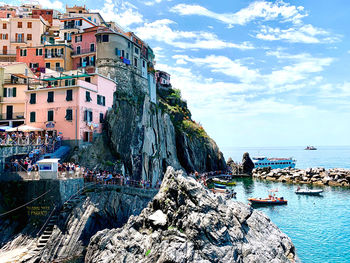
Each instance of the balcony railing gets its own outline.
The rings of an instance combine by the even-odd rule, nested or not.
[[[78,29],[81,27],[79,26],[78,26],[74,24],[75,25],[61,25],[60,28],[61,30],[68,29]]]
[[[87,63],[78,63],[77,66],[79,68],[91,67],[95,67],[95,62],[91,63],[91,62]]]
[[[28,43],[23,39],[16,39],[14,40],[9,41],[12,43]]]
[[[16,56],[16,51],[2,51],[1,53],[0,51],[0,56]]]
[[[72,56],[82,55],[90,53],[92,53],[96,52],[96,49],[95,48],[91,49],[91,48],[89,49],[82,49],[79,51],[74,51],[72,52]]]
[[[62,58],[64,55],[65,54],[45,54],[45,58]]]
[[[4,84],[27,84],[27,80],[25,79],[19,78],[17,79],[6,79],[4,80]]]
[[[0,114],[0,120],[9,120],[24,119],[24,112],[15,112],[13,113],[6,113]]]

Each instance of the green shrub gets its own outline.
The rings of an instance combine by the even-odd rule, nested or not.
[[[145,256],[148,256],[150,254],[151,250],[152,249],[148,249],[145,254]]]

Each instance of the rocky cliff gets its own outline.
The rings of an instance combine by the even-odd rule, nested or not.
[[[165,171],[167,166],[172,166],[176,169],[184,168],[187,172],[198,171],[224,170],[226,166],[224,158],[216,144],[205,132],[202,128],[194,122],[185,102],[178,96],[173,95],[177,93],[171,88],[162,91],[158,89],[158,104],[151,103],[147,92],[148,90],[147,82],[142,81],[136,74],[126,69],[122,71],[116,63],[114,67],[100,68],[101,73],[117,79],[128,79],[127,83],[123,81],[118,82],[114,100],[113,109],[108,112],[105,124],[105,134],[97,139],[92,146],[80,150],[73,158],[89,168],[100,167],[105,168],[109,166],[120,172],[124,172],[136,180],[141,179],[150,180],[154,186]]]
[[[192,178],[187,177],[181,172],[175,172],[173,168],[169,168],[164,178],[160,191],[142,212],[139,216],[131,216],[127,223],[121,228],[101,231],[91,238],[84,262],[234,262],[295,262],[295,248],[290,239],[283,233],[262,213],[242,203],[230,201],[225,201],[219,196],[215,196]]]

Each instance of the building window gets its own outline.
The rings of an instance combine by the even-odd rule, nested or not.
[[[45,67],[49,69],[50,69],[50,63],[48,61],[46,64],[45,62]]]
[[[69,89],[71,90],[67,90],[66,93],[66,101],[72,101],[73,99],[72,95],[73,91],[74,90]]]
[[[128,48],[132,47],[131,46],[131,43],[129,41],[128,43]]]
[[[32,34],[27,34],[27,40],[32,40]]]
[[[86,101],[89,102],[92,100],[90,94],[90,92],[88,91],[86,91]]]
[[[120,57],[120,50],[117,48],[115,48],[115,55],[119,57]]]
[[[104,121],[104,114],[102,113],[100,113],[100,118],[99,119],[100,123],[103,123]]]
[[[7,29],[7,24],[5,23],[3,23],[3,29]]]
[[[75,86],[76,85],[76,81],[74,78],[72,79],[65,80],[65,86]]]
[[[49,110],[48,113],[48,117],[47,121],[53,121],[54,119],[54,111],[53,110]]]
[[[31,93],[30,96],[30,104],[36,104],[36,93]]]
[[[90,110],[85,110],[84,113],[84,121],[88,122],[92,122],[93,120],[93,112]]]
[[[72,109],[68,109],[67,108],[66,113],[65,119],[69,121],[73,120],[73,113]]]
[[[92,43],[90,45],[90,52],[94,52],[95,50],[95,45],[96,44]]]
[[[142,63],[143,61],[143,68],[145,68],[145,61],[143,59]]]
[[[91,77],[85,77],[85,81],[89,83],[91,83]]]
[[[20,56],[27,56],[27,50],[25,49],[20,49]]]
[[[139,50],[136,46],[135,48],[135,53],[138,54],[139,54]]]
[[[42,49],[38,49],[37,47],[36,52],[36,56],[42,56],[43,54]]]
[[[76,51],[77,54],[80,54],[81,52],[81,47],[79,46],[77,46]]]
[[[78,35],[80,36],[75,36],[75,42],[82,42],[82,35]]]
[[[47,102],[50,103],[54,102],[54,93],[55,92],[52,91],[48,92],[48,95]]]
[[[137,67],[137,58],[134,58],[134,66]]]
[[[5,88],[3,89],[4,93],[3,92],[3,97],[16,97],[16,87],[12,87],[14,88]]]
[[[21,28],[22,28],[22,22],[18,22],[18,26],[16,27]]]
[[[109,42],[109,35],[102,35],[102,42]]]
[[[36,112],[30,112],[30,122],[36,122]]]
[[[27,28],[32,28],[32,22],[28,22],[27,24]]]
[[[60,62],[56,62],[55,65],[57,71],[60,67]]]

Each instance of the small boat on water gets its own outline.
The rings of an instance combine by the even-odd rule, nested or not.
[[[276,197],[274,192],[275,192],[279,191],[277,189],[275,190],[269,190],[269,193],[268,198],[249,198],[248,201],[250,201],[252,205],[283,205],[287,204],[287,200],[286,200],[282,197]]]
[[[226,185],[225,185],[214,183],[214,187],[217,188],[222,189],[226,189]]]
[[[299,186],[295,192],[296,194],[309,195],[318,195],[322,193],[324,191],[322,190],[317,190],[305,189],[301,189]]]
[[[291,168],[295,168],[296,162],[297,161],[292,158],[268,158],[264,156],[260,156],[262,157],[253,157],[252,160],[256,168],[269,167],[270,167],[273,169],[281,169],[290,167]]]
[[[212,192],[216,194],[217,193],[221,193],[225,194],[226,193],[226,189],[220,189],[214,188],[209,190],[213,191]]]
[[[317,150],[317,148],[313,146],[308,146],[303,150]]]
[[[227,186],[235,186],[236,184],[236,182],[232,181],[224,180],[216,178],[214,178],[212,179],[213,183],[218,184],[224,185]]]

